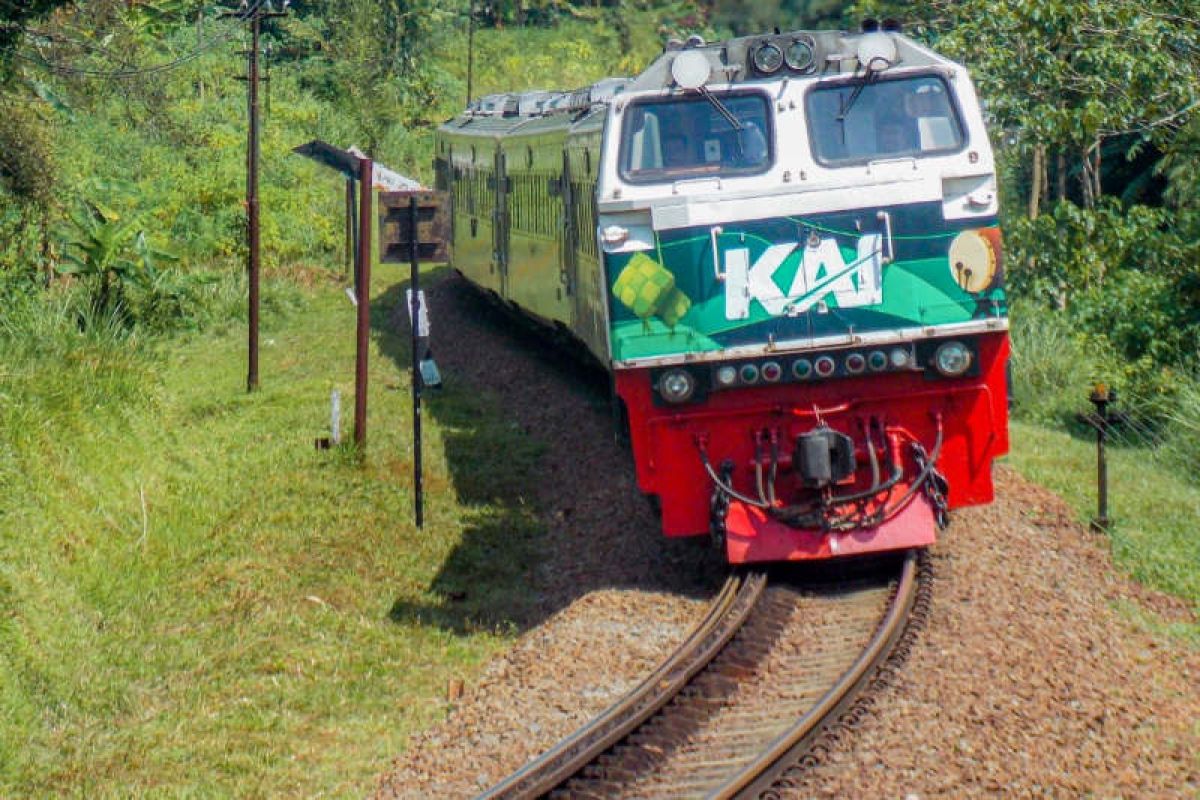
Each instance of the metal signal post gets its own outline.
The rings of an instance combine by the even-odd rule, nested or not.
[[[418,197],[413,194],[409,200],[409,232],[410,284],[411,297],[410,305],[412,365],[411,378],[413,405],[414,483],[415,524],[418,529],[423,528],[423,497],[422,474],[421,417],[422,376],[420,368],[421,351],[419,346],[421,298],[419,287]]]
[[[288,2],[284,3],[283,10],[277,11],[265,0],[257,0],[249,9],[244,1],[240,10],[223,12],[220,17],[234,17],[250,24],[252,42],[248,54],[247,76],[238,76],[248,82],[248,117],[247,189],[248,265],[248,351],[247,392],[255,391],[259,385],[259,335],[260,281],[261,266],[258,182],[259,151],[259,112],[258,89],[260,80],[259,59],[261,25],[262,19],[286,16]]]

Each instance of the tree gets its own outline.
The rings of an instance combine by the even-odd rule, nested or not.
[[[843,27],[846,8],[844,4],[835,0],[734,0],[708,0],[699,4],[705,7],[710,21],[714,27],[728,29],[736,35],[747,35],[769,32],[777,27],[783,30],[834,28]]]
[[[940,51],[970,66],[993,121],[1026,155],[1030,170],[1028,209],[1036,217],[1041,197],[1049,193],[1050,159],[1054,158],[1058,198],[1066,194],[1065,178],[1069,170],[1078,177],[1080,201],[1090,208],[1104,192],[1102,162],[1106,143],[1120,141],[1123,156],[1151,141],[1166,146],[1200,101],[1200,16],[1191,0],[935,0],[924,7],[915,29]],[[858,7],[864,15],[887,15],[903,11],[893,3],[868,0]]]
[[[47,15],[57,8],[68,5],[72,0],[0,0],[0,80],[7,80],[10,76],[11,54],[25,30],[25,25]]]

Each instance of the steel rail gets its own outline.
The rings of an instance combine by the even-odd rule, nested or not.
[[[494,800],[498,798],[533,798],[545,795],[572,777],[607,750],[626,737],[679,693],[725,646],[746,620],[762,595],[767,581],[765,573],[753,572],[729,577],[701,620],[689,635],[657,669],[632,691],[601,714],[510,776],[478,796],[476,800]]]
[[[825,726],[849,705],[874,669],[888,657],[904,629],[917,598],[917,576],[918,554],[911,550],[906,556],[900,577],[886,614],[863,651],[832,687],[788,730],[775,739],[763,753],[717,791],[707,796],[713,800],[755,797],[768,793],[779,774],[806,754],[808,747]]]

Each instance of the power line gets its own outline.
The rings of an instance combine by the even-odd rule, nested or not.
[[[241,32],[241,28],[235,27],[228,32],[200,45],[194,50],[171,61],[145,68],[131,68],[105,71],[82,68],[53,63],[44,59],[24,54],[14,49],[12,55],[60,75],[75,75],[103,79],[122,79],[165,72],[194,60],[217,47],[228,42]],[[230,15],[240,22],[250,19],[268,0],[255,0],[253,5],[239,10]]]

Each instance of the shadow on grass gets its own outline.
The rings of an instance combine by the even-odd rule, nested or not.
[[[608,377],[601,369],[548,343],[542,331],[511,316],[452,274],[447,267],[421,276],[429,295],[437,361],[446,379],[446,389],[424,393],[424,407],[441,429],[446,462],[458,501],[466,510],[466,530],[431,582],[430,590],[443,600],[436,605],[397,600],[390,613],[394,621],[430,623],[457,633],[531,627],[581,595],[597,589],[637,586],[654,590],[704,594],[723,571],[700,542],[663,539],[632,483],[633,461],[614,442],[609,424]],[[372,301],[372,333],[381,351],[406,373],[412,365],[404,280]],[[634,534],[610,531],[631,528],[646,545],[626,546]],[[579,454],[577,459],[561,458],[564,446]],[[661,556],[666,566],[640,563]],[[610,533],[592,536],[600,528]]]

